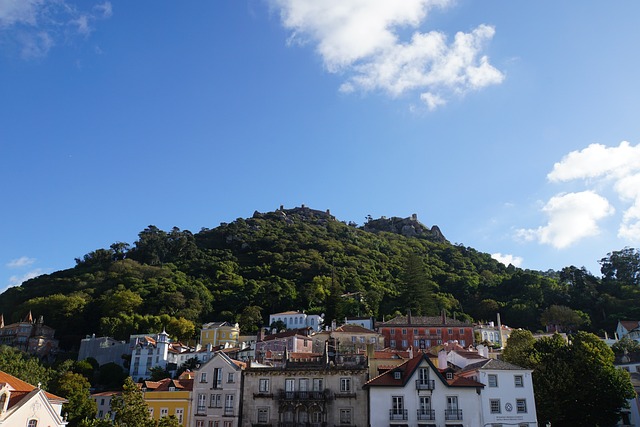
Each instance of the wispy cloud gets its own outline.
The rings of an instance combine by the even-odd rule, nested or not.
[[[93,25],[97,20],[107,18],[112,15],[112,7],[110,1],[94,5],[88,12],[82,11],[64,0],[0,0],[0,42],[9,42],[17,44],[21,56],[25,59],[40,58],[46,56],[53,47],[69,40],[76,36],[82,36],[87,37],[93,30]]]
[[[595,235],[599,232],[598,222],[615,212],[614,203],[622,213],[622,219],[618,226],[617,236],[632,243],[640,243],[640,145],[632,146],[629,142],[623,141],[617,146],[610,147],[599,144],[592,144],[581,150],[572,151],[555,164],[552,170],[546,177],[552,184],[560,184],[577,181],[585,186],[585,190],[581,192],[555,195],[546,204],[542,211],[549,216],[548,225],[534,229],[520,229],[518,235],[523,238],[550,244],[558,248],[564,248],[583,238]],[[617,195],[611,201],[599,193],[609,193]]]
[[[523,259],[522,257],[516,256],[509,254],[495,253],[490,256],[496,260],[507,266],[510,264],[516,267],[520,267],[522,265]]]
[[[26,257],[27,256],[22,256],[22,257],[9,261],[6,265],[7,268],[15,269],[18,268],[22,268],[30,266],[34,264],[36,260],[37,259]]]
[[[45,271],[39,268],[27,272],[23,275],[18,276],[18,275],[11,276],[9,279],[9,286],[17,286],[23,283],[23,282],[41,275],[45,273]]]
[[[438,31],[422,32],[417,30],[426,20],[430,11],[435,8],[446,8],[453,0],[407,0],[399,1],[377,0],[276,0],[284,27],[291,31],[290,43],[313,43],[329,72],[343,74],[347,80],[340,87],[341,92],[366,91],[383,91],[394,97],[409,93],[418,93],[420,98],[430,110],[445,104],[449,97],[503,82],[504,74],[490,64],[487,56],[482,54],[484,47],[494,36],[496,30],[490,25],[480,25],[469,33],[458,32],[450,43],[446,34]],[[415,30],[409,39],[401,39],[401,32],[407,28]]]

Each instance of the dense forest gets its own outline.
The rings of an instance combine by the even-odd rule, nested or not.
[[[119,242],[77,258],[75,267],[34,278],[0,295],[0,310],[7,322],[20,320],[30,309],[35,316],[44,315],[45,323],[55,328],[64,348],[73,349],[85,335],[93,333],[125,339],[130,334],[166,330],[173,336],[184,340],[193,338],[198,327],[206,321],[238,320],[244,332],[254,332],[270,313],[294,309],[324,314],[327,321],[348,316],[373,316],[379,320],[410,308],[414,314],[431,315],[445,309],[449,316],[471,320],[493,320],[499,311],[504,324],[536,331],[548,324],[562,325],[566,330],[613,331],[618,319],[640,319],[640,253],[635,249],[627,248],[607,254],[601,261],[601,277],[582,268],[569,266],[559,271],[538,272],[503,265],[486,254],[469,247],[449,243],[435,226],[431,230],[414,220],[409,227],[420,232],[411,234],[386,229],[377,226],[380,222],[369,217],[363,227],[338,221],[328,213],[303,207],[254,215],[196,233],[176,228],[166,232],[151,225],[141,232],[134,244]]]

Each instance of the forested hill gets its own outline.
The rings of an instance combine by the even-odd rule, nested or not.
[[[595,277],[582,268],[568,267],[557,273],[528,271],[498,263],[487,254],[468,247],[450,244],[438,227],[427,228],[414,218],[368,218],[363,228],[337,220],[329,213],[304,207],[254,215],[193,234],[176,228],[166,232],[150,225],[133,244],[118,242],[105,249],[98,249],[76,260],[76,267],[32,279],[0,295],[0,313],[4,314],[5,322],[20,320],[30,309],[35,316],[44,315],[45,323],[55,328],[62,345],[68,348],[78,345],[80,338],[92,333],[125,338],[132,333],[158,331],[165,327],[169,333],[182,339],[190,338],[202,322],[238,319],[244,332],[252,332],[274,312],[296,309],[314,313],[325,313],[327,320],[359,315],[371,315],[379,319],[410,308],[414,314],[431,315],[443,309],[459,319],[492,320],[499,311],[505,324],[537,330],[542,328],[542,322],[560,322],[575,328],[612,331],[618,318],[640,318],[638,284],[632,280],[640,276],[638,251],[630,248],[615,252],[603,261],[603,278]]]

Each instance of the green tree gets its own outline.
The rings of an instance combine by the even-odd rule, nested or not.
[[[435,303],[434,292],[435,284],[426,273],[423,261],[416,253],[410,253],[405,260],[404,267],[400,276],[401,283],[400,287],[400,299],[402,307],[406,309],[410,309],[413,315],[433,315],[437,314],[438,310]]]
[[[582,331],[572,336],[571,342],[567,343],[560,335],[556,334],[552,337],[538,340],[532,345],[522,345],[520,357],[513,360],[509,354],[504,359],[510,362],[522,361],[524,366],[533,369],[533,375],[537,413],[539,422],[543,425],[549,421],[554,426],[575,426],[579,425],[598,426],[614,425],[620,417],[621,410],[627,406],[627,400],[635,396],[628,372],[618,369],[613,365],[614,357],[613,351],[595,335]],[[509,338],[507,349],[511,345]]]
[[[640,343],[626,336],[619,340],[611,346],[612,351],[617,355],[620,355],[625,353],[640,352]]]
[[[159,381],[166,378],[170,378],[170,374],[168,370],[159,366],[155,366],[157,367],[152,367],[150,370],[150,378],[148,378],[152,381]]]
[[[144,400],[142,392],[133,381],[131,377],[127,377],[123,385],[122,394],[113,398],[111,405],[112,411],[115,412],[115,422],[116,426],[125,426],[148,427],[154,425],[150,416],[148,407]]]
[[[566,306],[552,305],[541,314],[541,323],[545,326],[556,326],[559,333],[560,332],[572,332],[584,325],[590,325],[589,316],[582,312],[574,310]]]
[[[239,316],[238,320],[240,331],[244,334],[253,334],[257,332],[259,327],[262,326],[263,321],[262,316],[262,311],[261,307],[257,306],[248,306],[244,308]]]
[[[503,359],[508,362],[523,367],[531,367],[533,363],[531,359],[534,345],[535,343],[535,339],[530,331],[521,329],[513,331],[507,340],[505,348],[503,352]]]
[[[614,251],[610,253],[604,258],[600,260],[601,268],[601,272],[604,280],[609,281],[614,280],[621,283],[634,286],[640,285],[640,252],[636,249],[627,247],[619,251]]]
[[[157,421],[156,426],[159,427],[179,427],[181,426],[177,418],[173,415],[165,417],[163,417]]]
[[[46,389],[52,377],[53,373],[50,369],[42,365],[37,358],[31,357],[14,348],[2,345],[0,348],[0,370],[16,377],[30,384],[35,385],[41,384],[41,388]]]
[[[128,375],[121,366],[113,362],[109,362],[100,366],[98,376],[98,384],[102,386],[104,389],[111,390],[117,389],[121,388],[124,382]]]
[[[81,420],[95,416],[97,408],[96,402],[90,396],[90,389],[91,385],[85,376],[75,373],[69,371],[61,375],[52,382],[51,389],[53,393],[65,398],[68,402],[63,405],[63,412],[67,414],[70,427],[78,426]]]

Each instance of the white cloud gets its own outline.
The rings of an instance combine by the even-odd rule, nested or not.
[[[37,23],[37,18],[40,8],[43,6],[44,0],[2,0],[0,3],[0,29],[19,23],[35,26]]]
[[[21,257],[10,261],[6,264],[6,267],[11,268],[21,268],[26,267],[32,265],[36,260],[33,258],[31,258],[24,256]]]
[[[552,182],[564,182],[578,180],[583,180],[588,184],[604,186],[611,185],[621,203],[627,207],[623,212],[622,221],[618,229],[618,237],[626,239],[632,242],[640,242],[640,145],[633,146],[628,142],[624,141],[618,146],[609,147],[599,144],[592,144],[582,150],[571,152],[559,162],[555,164],[553,169],[548,175],[548,179]]]
[[[548,223],[535,229],[521,229],[517,231],[517,236],[528,241],[536,240],[541,243],[550,245],[558,249],[562,249],[570,246],[581,239],[599,234],[598,221],[613,214],[615,210],[608,200],[593,191],[586,191],[576,193],[560,194],[551,198],[541,210],[548,216]]]
[[[520,267],[522,265],[523,259],[522,257],[516,256],[509,254],[495,253],[490,256],[496,260],[507,266],[511,264],[516,267]]]
[[[110,17],[112,13],[111,2],[106,2],[94,6],[91,13],[81,12],[76,7],[64,0],[0,0],[0,42],[8,40],[18,44],[21,56],[25,59],[39,58],[47,55],[52,47],[67,42],[69,38],[77,35],[88,36],[93,30],[92,24],[97,20]]]
[[[469,33],[457,32],[452,43],[448,43],[446,35],[436,31],[425,33],[414,31],[409,40],[401,40],[399,31],[407,28],[415,30],[424,22],[430,10],[448,6],[452,0],[407,0],[399,1],[377,0],[276,0],[284,27],[292,31],[289,41],[295,43],[314,43],[328,72],[345,74],[346,80],[339,89],[344,92],[381,90],[395,97],[410,92],[417,92],[430,110],[446,103],[445,96],[464,93],[502,82],[504,75],[489,63],[488,57],[481,55],[484,45],[494,36],[495,28],[482,24]]]
[[[39,268],[28,272],[26,274],[19,276],[15,275],[10,277],[8,287],[14,286],[18,286],[24,282],[28,280],[39,276],[45,273],[45,271]]]

